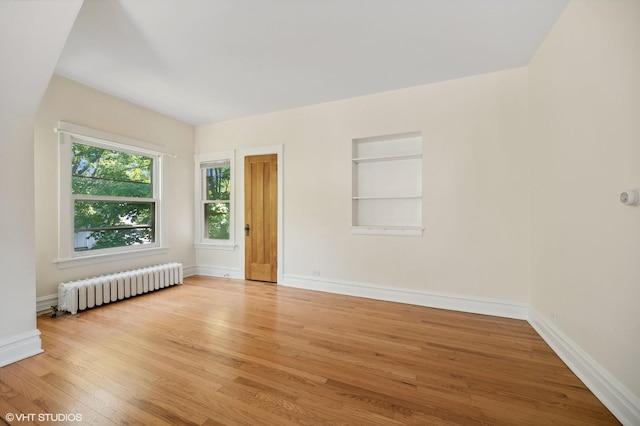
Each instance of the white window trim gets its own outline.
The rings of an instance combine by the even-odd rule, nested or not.
[[[54,262],[61,268],[67,268],[119,260],[123,258],[160,254],[168,249],[166,238],[166,226],[164,216],[163,190],[166,178],[163,172],[163,157],[171,154],[166,154],[157,150],[157,146],[141,141],[88,128],[78,125],[61,121],[56,130],[59,138],[58,181],[58,257]],[[71,177],[69,171],[71,167],[71,146],[75,141],[94,146],[98,146],[136,154],[154,157],[154,191],[153,198],[156,203],[156,213],[155,242],[149,244],[105,249],[82,252],[75,252],[73,247],[74,237],[73,196],[71,192]]]
[[[195,224],[194,247],[200,249],[208,249],[234,251],[237,246],[235,239],[235,227],[236,209],[235,196],[236,190],[235,167],[235,151],[231,150],[211,153],[197,154],[194,156],[195,162],[195,203],[194,207],[195,213]],[[228,159],[230,163],[231,189],[229,204],[231,210],[229,230],[229,240],[223,240],[209,239],[204,237],[204,201],[202,196],[203,192],[203,180],[201,166],[202,163],[210,162]]]

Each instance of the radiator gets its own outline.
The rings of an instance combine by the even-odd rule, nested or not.
[[[60,284],[58,290],[58,311],[67,311],[74,315],[79,311],[158,290],[176,284],[183,284],[183,266],[178,262],[159,265],[74,281]]]

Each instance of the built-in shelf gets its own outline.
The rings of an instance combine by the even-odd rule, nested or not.
[[[352,145],[353,188],[352,195],[352,234],[393,235],[422,235],[422,135],[418,132],[354,139]]]

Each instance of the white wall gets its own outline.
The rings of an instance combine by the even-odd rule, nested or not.
[[[618,202],[620,192],[640,185],[640,1],[579,0],[570,4],[534,57],[529,67],[530,118],[532,131],[531,150],[531,304],[534,310],[568,337],[574,344],[608,372],[634,395],[628,395],[640,410],[640,271],[640,207],[627,207]]]
[[[0,113],[0,183],[0,245],[0,292],[2,303],[0,307],[0,366],[40,352],[40,344],[39,333],[36,329],[35,302],[35,238],[33,156],[33,124],[31,120]]]
[[[284,144],[284,257],[279,264],[286,276],[310,278],[313,271],[320,271],[320,281],[350,282],[401,290],[450,294],[523,302],[528,299],[528,228],[527,165],[527,69],[522,68],[413,88],[201,126],[196,129],[196,151],[200,153],[278,144]],[[425,229],[424,237],[365,236],[351,234],[351,139],[420,130],[423,134],[423,213]],[[197,265],[204,267],[242,271],[243,237],[236,252],[197,250]],[[241,193],[236,187],[238,206],[236,213],[236,235],[243,236]],[[237,156],[238,171],[242,158]]]
[[[81,0],[60,1],[0,2],[0,115],[0,222],[0,309],[0,367],[7,364],[41,352],[40,334],[36,327],[35,280],[35,248],[33,119],[38,105],[82,2]]]
[[[195,262],[193,244],[193,177],[194,127],[87,87],[55,74],[51,80],[37,113],[35,123],[35,164],[36,212],[37,296],[41,298],[57,293],[57,287],[60,282],[170,261],[182,262],[185,267],[192,267]],[[54,262],[58,257],[58,217],[57,213],[58,139],[53,130],[60,120],[157,145],[159,151],[177,154],[178,158],[167,158],[165,171],[167,184],[164,201],[168,209],[167,224],[169,249],[167,253],[69,268],[62,267]]]

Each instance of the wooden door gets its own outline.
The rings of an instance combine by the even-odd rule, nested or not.
[[[277,154],[245,156],[245,196],[245,279],[250,280],[273,282],[277,282],[277,195]]]

